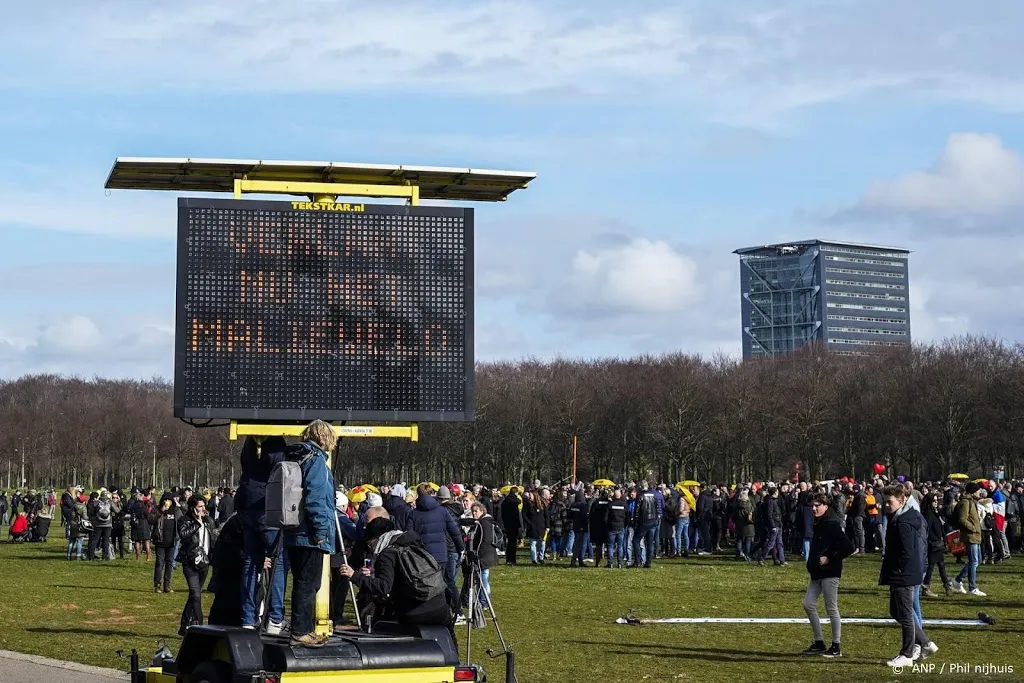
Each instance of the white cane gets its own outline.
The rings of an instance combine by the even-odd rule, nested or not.
[[[355,588],[350,578],[349,580],[349,592],[352,600],[357,626],[361,631],[362,625],[356,598]],[[337,511],[335,511],[336,532],[337,532],[342,555],[347,564],[346,550],[339,519],[337,515]]]

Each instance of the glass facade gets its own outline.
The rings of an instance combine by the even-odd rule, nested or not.
[[[883,347],[902,346],[910,344],[908,269],[908,251],[898,249],[813,240],[738,250],[740,265],[743,353],[745,359],[790,352],[812,342],[825,343],[829,349],[845,354],[869,353]]]

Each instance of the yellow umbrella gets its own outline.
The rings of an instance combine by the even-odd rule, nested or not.
[[[354,488],[360,489],[371,492],[378,493],[380,492],[378,488],[371,484],[363,484]]]
[[[696,506],[696,502],[694,497],[691,491],[687,487],[680,485],[684,482],[680,482],[675,488],[686,500],[692,511]]]
[[[961,480],[966,480],[970,477],[966,474],[960,473],[957,473],[949,475],[948,479]]]
[[[501,487],[500,491],[503,495],[507,495],[509,492],[514,486],[521,489],[523,487],[516,485],[506,485],[502,487]]]
[[[983,484],[987,484],[988,480],[989,479],[983,478],[979,478],[974,480],[975,483]]]
[[[599,479],[594,481],[593,482],[593,486],[598,487],[614,487],[615,483],[608,479]]]
[[[693,480],[683,480],[685,481],[678,482],[676,486],[679,487],[685,487],[698,486],[701,484],[697,481]]]

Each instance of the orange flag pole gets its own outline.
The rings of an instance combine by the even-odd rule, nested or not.
[[[574,435],[572,445],[573,465],[572,472],[573,484],[575,485],[577,481],[577,463],[578,441],[578,437]]]

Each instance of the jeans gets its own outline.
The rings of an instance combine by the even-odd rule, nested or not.
[[[321,583],[324,553],[315,548],[297,547],[289,547],[287,551],[293,582],[291,605],[291,632],[296,636],[311,634],[314,630],[314,611],[316,595]]]
[[[749,559],[752,558],[753,550],[753,544],[754,540],[752,537],[742,536],[737,539],[737,544],[738,556],[743,556]]]
[[[916,622],[913,605],[914,599],[914,586],[901,587],[890,586],[890,616],[900,624],[902,632],[902,640],[900,653],[908,658],[912,656],[915,643],[923,647],[930,642],[920,626]]]
[[[563,545],[563,555],[567,557],[571,557],[573,552],[575,537],[575,532],[570,529],[564,538]]]
[[[77,559],[75,558],[82,559],[83,553],[84,537],[80,536],[76,538],[69,538],[68,543],[66,556],[68,560]]]
[[[677,553],[684,553],[688,554],[690,546],[689,541],[689,536],[690,518],[679,518],[675,523],[673,549]]]
[[[633,557],[632,553],[633,541],[636,533],[634,527],[629,527],[625,530],[626,542],[626,564],[633,564]]]
[[[172,570],[176,569],[177,563],[177,557],[179,553],[180,549],[180,540],[176,540],[173,547],[172,562]]]
[[[444,578],[446,585],[446,596],[448,603],[453,609],[457,609],[459,593],[457,583],[459,568],[459,553],[453,550],[447,553],[446,561],[443,566],[444,572]]]
[[[545,545],[544,538],[530,538],[529,542],[531,563],[536,564],[544,561]]]
[[[246,625],[256,625],[260,622],[256,604],[257,586],[262,574],[265,558],[277,539],[279,531],[265,527],[264,519],[260,515],[243,514],[241,521],[244,551],[242,564],[241,601],[241,624]],[[284,618],[284,600],[286,584],[286,575],[288,554],[281,550],[269,587],[264,587],[269,618],[272,623],[281,623]]]
[[[591,538],[589,530],[584,534],[584,541],[583,539],[584,549],[584,558],[593,559],[593,547],[591,542]]]
[[[803,538],[803,558],[805,562],[809,559],[811,539],[807,538]]]
[[[923,617],[920,602],[921,585],[914,586],[913,603],[914,617],[916,625],[923,629]]]
[[[883,514],[877,515],[878,522],[875,527],[876,535],[876,547],[880,549],[881,554],[885,554],[885,539],[887,531],[888,517]]]
[[[172,569],[173,547],[156,546],[156,560],[154,568],[154,588],[161,588],[165,591],[170,591],[173,571]]]
[[[865,522],[864,517],[854,517],[852,521],[854,536],[854,545],[856,550],[863,552],[865,549],[866,542],[865,537]]]
[[[823,642],[823,636],[817,606],[818,597],[824,595],[826,611],[830,619],[833,643],[837,644],[841,643],[841,619],[838,607],[838,599],[839,577],[833,577],[816,580],[811,580],[804,599],[803,607],[808,616],[812,629],[815,642]]]
[[[585,552],[584,547],[586,536],[583,532],[575,533],[573,539],[573,546],[571,564],[583,565],[584,556]]]
[[[698,551],[711,552],[713,549],[713,543],[711,527],[711,520],[703,520],[698,522],[699,540]]]
[[[633,566],[639,565],[642,557],[644,566],[649,566],[652,564],[659,523],[657,519],[646,523],[636,529],[633,540]],[[642,555],[640,546],[642,540],[644,547],[644,551]]]
[[[626,542],[626,538],[625,529],[615,531],[609,531],[607,534],[606,546],[607,544],[607,565],[609,568],[613,566],[613,558],[616,564],[620,565],[625,564]]]
[[[110,546],[111,532],[111,527],[95,528],[91,534],[87,554],[90,559],[95,559],[95,555],[98,550],[101,553],[101,557],[106,560],[112,559]]]
[[[956,579],[958,583],[962,583],[965,577],[968,579],[970,591],[977,589],[977,569],[981,559],[981,548],[980,544],[967,544],[968,556],[968,563],[963,566]]]
[[[203,625],[202,590],[206,580],[209,566],[198,568],[193,566],[183,565],[183,572],[188,588],[188,597],[181,618],[181,634],[189,626],[195,624]]]
[[[784,551],[782,545],[782,534],[780,528],[766,529],[766,539],[764,549],[760,556],[761,561],[770,555],[774,555],[774,561],[780,564],[785,562]]]
[[[924,587],[930,587],[933,569],[938,566],[943,587],[948,587],[949,584],[944,557],[940,556],[938,560],[934,562],[929,562],[929,566],[924,578]]]

